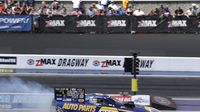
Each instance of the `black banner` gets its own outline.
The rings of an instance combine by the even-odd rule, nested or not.
[[[167,22],[167,26],[168,32],[175,33],[189,32],[190,30],[188,29],[192,28],[189,18],[185,16],[178,16],[174,17],[169,17]]]
[[[121,17],[117,16],[107,16],[109,17],[104,17],[104,25],[103,23],[104,27],[104,33],[127,33],[131,31],[130,24],[131,26],[131,23],[129,17],[119,16]]]
[[[167,19],[169,19],[165,17],[151,16],[141,16],[137,17],[132,17],[132,24],[133,22],[132,29],[133,31],[145,33],[146,32],[150,33],[153,32],[168,32],[167,29],[168,31],[167,26]]]
[[[193,33],[200,33],[200,18],[198,18],[195,16],[190,16],[189,19],[190,23],[189,30],[188,32]]]
[[[98,16],[94,17],[90,18],[92,17],[86,16],[78,16],[80,17],[74,16],[68,16],[65,18],[67,26],[66,28],[66,32],[77,33],[75,32],[80,33],[92,33],[90,32],[98,33],[99,31],[99,25],[100,23],[99,18]]]
[[[65,18],[62,16],[50,16],[52,17],[44,16],[44,15],[40,17],[39,26],[40,24],[40,31],[43,32],[66,32],[66,25]]]
[[[165,16],[159,17],[161,16],[138,16],[140,17],[132,16],[120,16],[122,17],[114,16],[97,16],[90,18],[92,17],[86,16],[64,16],[66,17],[60,16],[54,16],[50,17],[46,16],[41,16],[40,19],[40,31],[45,32],[57,32],[78,33],[129,33],[133,31],[133,32],[140,33],[200,33],[200,18],[192,16],[193,17],[181,16],[174,17],[170,16],[166,17]]]

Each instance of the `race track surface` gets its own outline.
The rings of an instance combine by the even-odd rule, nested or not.
[[[1,33],[0,40],[1,44],[0,45],[0,53],[24,54],[53,54],[76,55],[122,55],[122,56],[126,55],[130,55],[130,50],[137,52],[140,52],[140,56],[182,56],[180,57],[187,56],[200,56],[199,48],[200,48],[200,34],[138,34],[134,35],[128,34],[76,34],[52,33],[36,33],[38,34],[30,33]]]
[[[113,94],[117,94],[121,92],[128,92],[132,95],[131,88],[131,80],[132,76],[108,76],[104,75],[98,76],[75,75],[47,75],[47,76],[39,74],[35,75],[31,74],[33,75],[28,74],[30,75],[18,76],[18,77],[26,81],[34,81],[46,86],[51,87],[76,87],[85,88],[87,93],[93,92],[104,93]],[[139,77],[139,90],[138,94],[142,94],[157,95],[175,97],[199,97],[200,93],[200,88],[199,90],[200,84],[200,79],[199,77],[189,78],[180,78],[152,77]],[[12,76],[4,75],[6,76],[1,76],[1,78],[7,78]]]

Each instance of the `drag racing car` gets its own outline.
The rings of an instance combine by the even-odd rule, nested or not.
[[[109,96],[102,94],[97,94],[93,93],[89,94],[85,94],[85,90],[84,89],[76,88],[55,88],[55,97],[56,111],[59,112],[160,112],[160,111],[152,107],[148,106],[138,106],[134,104],[134,102],[121,103],[115,99],[114,99]]]

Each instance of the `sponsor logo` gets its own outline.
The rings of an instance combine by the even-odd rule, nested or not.
[[[89,59],[81,59],[83,58],[79,59],[74,59],[76,58],[68,59],[64,58],[54,59],[43,58],[41,59],[35,60],[31,59],[27,60],[27,64],[30,65],[40,66],[53,65],[60,67],[60,66],[67,67],[86,67],[89,61]]]
[[[96,26],[95,21],[96,20],[81,20],[76,22],[77,24],[76,28],[77,27],[95,27]]]
[[[136,96],[132,96],[132,100],[135,104],[140,105],[150,105],[150,96],[148,95],[134,95]]]
[[[68,110],[79,111],[92,112],[96,112],[96,106],[92,105],[79,104],[67,103],[63,103],[65,104],[61,107],[64,109]]]
[[[141,97],[139,97],[135,99],[134,100],[135,103],[140,103],[138,104],[143,103],[147,103],[149,102]]]
[[[17,63],[17,58],[15,57],[0,57],[0,64],[9,65],[16,65]]]
[[[168,22],[168,26],[169,28],[174,27],[187,27],[187,23],[186,25],[187,20],[173,20]]]
[[[120,96],[110,96],[115,99],[116,99],[121,102],[123,103],[131,101],[131,96],[126,96],[122,95]]]
[[[154,62],[154,60],[140,60],[140,68],[151,68]]]
[[[111,21],[107,21],[107,27],[126,27],[127,25],[126,24],[126,20],[109,20]]]
[[[62,66],[73,67],[86,67],[89,61],[89,59],[62,59],[60,58],[58,62],[58,66]]]
[[[30,19],[28,18],[0,18],[0,23],[9,23],[7,24],[11,23],[9,24],[22,23],[28,23]]]
[[[142,21],[138,21],[138,27],[157,27],[156,20],[140,20]]]
[[[103,68],[105,68],[111,66],[121,66],[121,60],[110,60],[100,61],[97,60],[93,61],[93,65],[95,66],[99,66]],[[94,64],[94,63],[96,63],[98,64]]]
[[[142,97],[140,97],[134,100],[134,102],[140,103],[145,102],[144,98],[143,100]]]
[[[100,64],[101,63],[97,60],[93,61],[93,63],[94,66],[99,66]]]
[[[27,59],[27,64],[30,65],[34,65],[34,60],[33,59],[29,59],[28,61]]]
[[[78,102],[84,102],[86,100],[82,99],[78,99]]]
[[[41,60],[36,60],[36,66],[40,66],[49,65],[56,65],[56,61],[55,63],[56,59],[39,59]]]
[[[46,22],[46,26],[44,27],[61,27],[65,26],[64,20],[47,20],[49,21],[44,21]]]
[[[171,105],[171,104],[170,100],[169,100],[166,98],[158,96],[154,96],[153,99],[157,102],[163,105]]]

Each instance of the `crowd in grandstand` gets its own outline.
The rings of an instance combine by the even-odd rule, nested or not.
[[[129,15],[140,16],[146,15],[155,16],[167,16],[171,15],[180,16],[184,15],[187,16],[195,16],[200,15],[198,8],[198,6],[194,2],[188,10],[184,12],[182,8],[178,7],[175,11],[171,11],[168,6],[161,5],[157,8],[153,9],[148,13],[144,13],[141,8],[134,8],[131,3],[130,5],[128,1],[129,0],[122,0],[122,4],[116,4],[115,1],[111,0],[100,0],[96,3],[92,3],[89,7],[85,9],[81,7],[81,0],[72,0],[73,6],[73,11],[70,13],[68,13],[67,9],[63,3],[59,3],[59,2],[55,0],[50,4],[48,4],[44,1],[41,2],[40,7],[36,8],[34,8],[34,4],[26,1],[27,2],[22,2],[11,0],[0,1],[0,14],[6,14],[27,15],[46,15],[50,16],[55,15],[60,15],[64,16],[69,15],[74,15],[79,16],[85,14],[91,16],[89,17],[93,17],[97,15],[116,16],[131,16]]]

